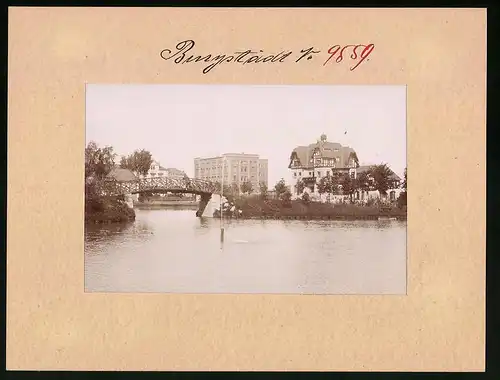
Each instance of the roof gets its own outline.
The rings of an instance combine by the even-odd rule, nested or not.
[[[168,169],[164,169],[170,173],[168,174],[179,175],[185,176],[186,174],[185,172],[179,169],[175,168],[166,168]]]
[[[172,168],[167,168],[163,166],[161,166],[159,161],[153,161],[153,165],[158,165],[158,170],[164,171],[165,172],[169,172],[173,174],[183,174],[184,172],[178,169]]]
[[[299,146],[295,148],[292,152],[290,160],[295,152],[302,166],[308,166],[313,153],[315,149],[319,149],[321,156],[325,158],[340,158],[342,166],[347,166],[348,161],[350,153],[355,153],[354,149],[349,147],[345,147],[338,143],[334,143],[325,141],[321,141],[314,143],[307,146]]]
[[[133,181],[137,180],[137,178],[133,172],[128,169],[120,168],[114,168],[107,174],[106,178],[114,179],[119,182],[124,182]]]

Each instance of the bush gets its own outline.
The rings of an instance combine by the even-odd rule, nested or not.
[[[367,208],[368,207],[371,207],[375,205],[377,202],[376,203],[376,199],[372,198],[369,198],[366,203]]]
[[[85,221],[92,223],[122,223],[135,220],[135,213],[133,209],[129,208],[127,204],[121,198],[106,198],[98,196],[97,192],[93,184],[87,184],[85,190]]]
[[[237,207],[242,210],[245,217],[277,216],[288,217],[333,217],[337,216],[344,217],[361,218],[382,216],[381,211],[377,206],[364,206],[347,203],[334,205],[326,203],[315,202],[311,200],[306,203],[303,198],[298,200],[290,200],[287,204],[286,199],[278,200],[263,200],[256,198],[249,198],[237,202]],[[385,210],[384,215],[395,216],[404,216],[404,210],[395,208],[390,210]]]
[[[290,191],[288,190],[287,190],[280,195],[280,199],[284,207],[291,207],[291,199],[292,195]]]
[[[306,204],[309,204],[311,201],[310,196],[308,192],[304,192],[306,193],[303,193],[302,197],[301,197],[303,202]]]

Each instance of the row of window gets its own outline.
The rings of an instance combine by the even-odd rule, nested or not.
[[[196,167],[195,170],[199,170],[203,172],[208,171],[206,172],[213,171],[220,171],[219,168],[213,168],[215,167],[209,168],[200,168]],[[242,172],[247,172],[249,171],[247,167],[241,167],[239,171]],[[250,172],[256,172],[257,170],[257,168],[252,166]],[[233,171],[238,171],[238,167],[237,166],[233,166]],[[225,167],[224,170],[226,172],[228,171],[228,167]]]
[[[208,171],[201,170],[197,170],[195,173],[195,175],[202,175],[210,176],[212,172]],[[265,176],[266,173],[264,171],[260,171],[258,175],[261,177]],[[250,171],[251,177],[257,175],[257,173],[258,172],[253,171],[251,173]],[[227,176],[229,171],[225,170],[224,173],[225,176]],[[216,173],[218,173],[213,175],[220,176],[221,176],[221,174],[216,172]],[[247,173],[246,171],[242,171],[239,173]]]
[[[355,174],[354,172],[350,172],[350,177],[354,179],[355,178]],[[321,171],[317,171],[317,177],[321,177],[322,175]],[[313,171],[309,171],[308,173],[309,177],[312,177],[313,175]],[[297,178],[297,172],[294,172],[293,174],[294,178]],[[298,176],[300,177],[302,176],[302,172],[298,172]],[[328,177],[330,174],[330,172],[328,171],[326,173]]]
[[[244,163],[239,164],[231,163],[221,164],[223,163],[215,164],[207,164],[209,163],[204,164],[200,164],[196,163],[195,166],[196,168],[207,169],[214,169],[221,168],[224,166],[231,166],[231,165],[235,168],[239,167],[246,168],[250,165],[252,169],[256,169],[257,168],[257,164],[253,163],[252,164]],[[259,162],[258,167],[261,168],[265,167],[268,165],[260,163]]]
[[[203,175],[199,177],[202,179],[213,180],[220,180],[221,178],[221,176],[215,175],[211,176],[207,175]],[[240,179],[241,182],[244,182],[249,181],[249,177],[247,176],[241,176]],[[235,175],[233,175],[233,181],[237,181],[237,178],[239,178]],[[251,181],[255,180],[255,176],[250,176],[250,181]],[[227,181],[228,179],[228,175],[224,176],[224,180]]]

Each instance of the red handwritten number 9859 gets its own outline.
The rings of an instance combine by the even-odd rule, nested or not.
[[[329,56],[328,59],[324,62],[323,66],[325,66],[332,58],[336,56],[335,60],[336,64],[342,62],[344,58],[344,54],[347,50],[348,55],[350,52],[349,58],[357,62],[354,66],[350,68],[350,72],[351,71],[355,70],[362,62],[366,60],[373,50],[375,46],[374,44],[370,44],[366,45],[359,44],[357,45],[346,45],[342,47],[339,45],[332,46],[328,51]]]

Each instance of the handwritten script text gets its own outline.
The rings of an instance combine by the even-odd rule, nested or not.
[[[192,40],[185,40],[178,43],[174,49],[163,49],[160,53],[160,57],[166,61],[171,61],[177,64],[196,63],[200,62],[205,63],[202,73],[206,74],[213,70],[217,66],[230,63],[243,65],[254,64],[282,64],[286,62],[292,62],[294,63],[311,61],[316,56],[321,54],[321,50],[310,47],[302,49],[295,53],[291,50],[282,50],[278,52],[265,52],[261,49],[257,50],[248,49],[235,51],[228,54],[217,53],[201,54],[195,54],[191,51],[195,48],[195,42]],[[329,63],[340,64],[344,61],[351,61],[350,71],[354,71],[358,67],[364,62],[369,60],[368,58],[375,48],[374,44],[365,44],[332,45],[327,51],[328,56],[322,65],[325,66]]]

